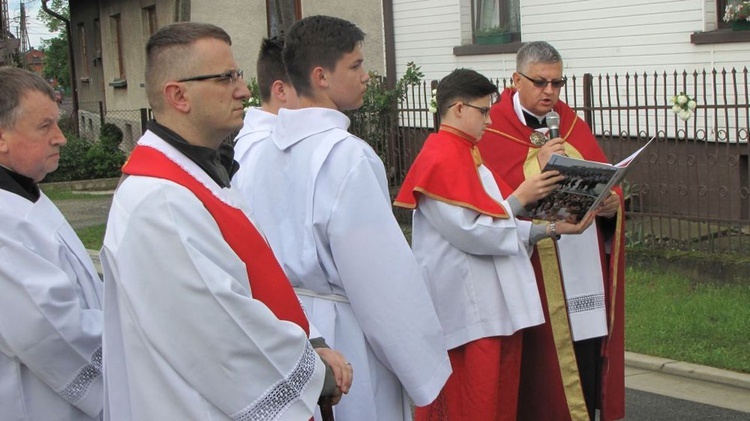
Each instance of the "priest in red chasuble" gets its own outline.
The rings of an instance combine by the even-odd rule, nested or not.
[[[597,211],[596,223],[579,236],[566,236],[556,242],[543,240],[536,244],[532,259],[545,316],[545,324],[524,331],[518,415],[520,420],[593,420],[599,408],[601,420],[616,420],[624,417],[624,220],[621,192],[617,188]],[[606,162],[606,158],[587,124],[569,107],[558,99],[565,81],[561,55],[547,42],[530,42],[519,49],[512,87],[505,90],[490,112],[492,123],[485,131],[479,146],[487,166],[514,188],[540,173],[552,153],[558,153],[593,161]],[[549,139],[545,117],[552,109],[560,115],[559,136]]]
[[[525,206],[549,194],[563,178],[554,170],[531,177],[514,190],[484,165],[476,143],[491,121],[488,112],[498,90],[489,80],[473,70],[457,69],[442,80],[437,89],[437,106],[442,122],[439,131],[428,138],[410,170],[396,199],[395,205],[414,210],[412,242],[414,253],[421,266],[443,328],[453,372],[437,399],[430,405],[416,409],[415,419],[435,421],[516,420],[523,329],[543,324],[545,320],[529,254],[535,242],[565,234],[579,234],[591,224],[592,218],[585,219],[577,225],[564,222],[535,224],[515,218],[523,214]]]

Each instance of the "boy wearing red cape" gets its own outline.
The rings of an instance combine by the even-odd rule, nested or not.
[[[558,242],[542,241],[537,243],[532,258],[546,320],[545,324],[525,331],[519,407],[519,420],[594,420],[596,408],[601,410],[600,420],[614,420],[624,418],[624,221],[621,193],[618,187],[598,210],[595,225],[579,236],[568,236]],[[505,90],[490,112],[492,123],[484,133],[480,148],[488,166],[513,187],[521,186],[524,180],[539,174],[553,152],[593,161],[606,162],[606,158],[587,124],[578,117],[574,111],[559,99],[560,90],[565,83],[561,55],[547,42],[530,42],[519,49],[513,87]],[[559,136],[547,141],[545,117],[552,109],[560,115]]]
[[[536,175],[513,191],[483,164],[476,144],[490,122],[489,109],[498,89],[486,78],[473,70],[457,69],[443,79],[437,87],[437,106],[442,122],[439,131],[428,138],[408,173],[395,202],[396,206],[414,209],[412,243],[414,254],[421,266],[444,331],[453,372],[437,399],[429,406],[416,408],[415,420],[515,420],[522,344],[521,330],[545,322],[529,254],[534,243],[542,239],[581,232],[592,222],[590,217],[576,225],[564,222],[535,224],[514,219],[524,213],[524,206],[549,194],[563,178],[555,170]]]

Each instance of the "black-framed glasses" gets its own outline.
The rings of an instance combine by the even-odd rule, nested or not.
[[[177,82],[201,81],[213,79],[218,79],[229,80],[232,84],[236,83],[239,79],[243,79],[244,70],[233,70],[224,73],[208,75],[204,75],[186,78],[178,80]]]
[[[554,79],[550,80],[542,79],[533,79],[520,72],[516,72],[531,82],[537,88],[545,88],[549,84],[551,84],[553,88],[559,88],[563,87],[566,83],[567,79],[565,76],[560,79]]]
[[[473,105],[468,103],[462,102],[460,102],[461,103],[465,106],[478,110],[482,113],[484,117],[488,116],[490,111],[490,107],[481,107]],[[458,101],[449,105],[448,108],[452,107],[459,103]]]

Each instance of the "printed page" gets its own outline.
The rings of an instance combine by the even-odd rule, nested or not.
[[[562,220],[572,223],[577,223],[591,210],[596,208],[610,193],[611,189],[622,181],[629,170],[629,165],[637,158],[639,154],[649,146],[656,136],[654,136],[642,147],[626,158],[615,165],[572,158],[562,155],[552,155],[543,171],[557,170],[566,177],[561,184],[559,188],[543,199],[539,201],[529,213],[531,219]]]

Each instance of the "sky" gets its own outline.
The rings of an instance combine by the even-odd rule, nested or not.
[[[29,38],[29,46],[38,49],[42,47],[42,40],[54,38],[58,33],[50,33],[46,26],[42,21],[38,19],[39,10],[41,9],[41,0],[7,0],[9,9],[10,28],[14,35],[18,37],[18,32],[20,25],[20,3],[23,2],[26,10],[26,25]]]

